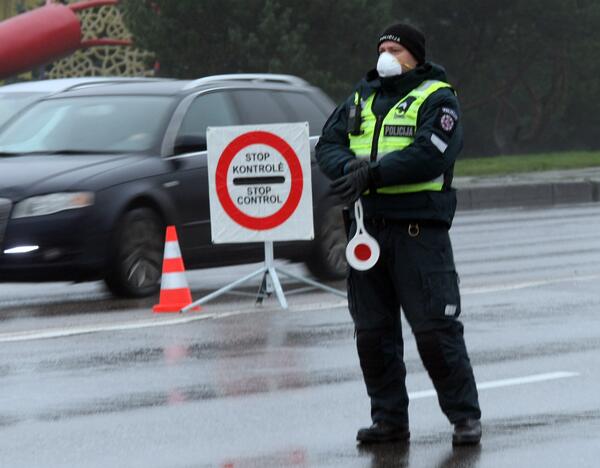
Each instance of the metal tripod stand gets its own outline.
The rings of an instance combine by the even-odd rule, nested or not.
[[[346,298],[346,293],[304,277],[289,272],[281,268],[275,266],[274,259],[273,241],[265,241],[264,246],[265,258],[264,265],[259,269],[205,296],[181,309],[181,312],[185,312],[195,307],[206,303],[232,290],[253,278],[262,275],[262,280],[256,298],[256,304],[262,304],[264,298],[272,295],[274,291],[282,309],[288,309],[288,305],[278,274],[291,278],[308,285],[331,293],[338,296]]]

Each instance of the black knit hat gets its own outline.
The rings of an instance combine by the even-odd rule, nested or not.
[[[390,26],[382,32],[379,38],[377,46],[379,48],[380,44],[385,41],[393,41],[399,43],[409,51],[420,65],[424,63],[426,55],[425,46],[425,37],[419,30],[407,24],[398,23]]]

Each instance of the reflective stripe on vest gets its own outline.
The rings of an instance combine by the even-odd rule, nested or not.
[[[401,150],[413,143],[417,128],[418,111],[427,98],[432,94],[442,88],[451,88],[450,84],[435,80],[427,80],[404,97],[395,105],[391,109],[383,120],[378,135],[376,161],[391,152]],[[370,95],[366,100],[362,100],[358,92],[355,95],[355,106],[360,100],[361,109],[361,135],[355,135],[349,134],[350,148],[359,159],[370,160],[373,147],[377,123],[377,119],[372,110],[375,94]],[[442,175],[434,180],[422,183],[389,186],[376,189],[377,193],[392,194],[412,193],[423,191],[442,191],[444,183],[444,176]]]

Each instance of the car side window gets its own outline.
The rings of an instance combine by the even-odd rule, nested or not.
[[[308,121],[310,135],[320,135],[323,127],[328,117],[318,106],[306,93],[298,92],[280,92],[278,94],[288,107],[294,116],[296,121]]]
[[[225,92],[213,92],[198,96],[191,104],[184,118],[179,131],[179,136],[186,135],[192,135],[206,137],[206,129],[210,126],[222,126],[235,125],[239,123],[230,98]]]
[[[287,114],[273,94],[275,91],[263,90],[235,90],[232,93],[243,124],[253,125],[254,124],[261,124],[280,123],[293,121],[290,115]]]

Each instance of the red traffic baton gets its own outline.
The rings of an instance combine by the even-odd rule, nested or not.
[[[380,247],[376,239],[369,235],[364,226],[362,201],[360,199],[355,202],[354,208],[357,227],[356,235],[349,241],[345,251],[347,260],[350,266],[355,269],[361,271],[365,271],[371,269],[378,261],[380,254]]]

